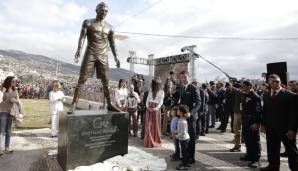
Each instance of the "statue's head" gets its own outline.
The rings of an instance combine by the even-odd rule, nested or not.
[[[99,3],[96,7],[96,12],[99,17],[103,19],[106,15],[108,11],[108,5],[107,7],[106,3],[103,2]]]

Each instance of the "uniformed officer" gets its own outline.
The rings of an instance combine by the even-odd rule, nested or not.
[[[262,108],[261,105],[261,100],[259,96],[253,90],[251,82],[247,81],[244,81],[242,86],[243,93],[244,93],[241,101],[242,113],[242,120],[245,143],[247,152],[246,155],[240,158],[242,160],[250,161],[250,162],[247,167],[255,168],[259,166],[259,160],[261,155],[260,134],[260,125]]]

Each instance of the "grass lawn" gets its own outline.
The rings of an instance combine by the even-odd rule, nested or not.
[[[17,125],[17,129],[43,128],[50,127],[49,121],[50,122],[49,103],[47,99],[21,99],[22,103],[23,103],[25,115],[24,119],[22,123]]]

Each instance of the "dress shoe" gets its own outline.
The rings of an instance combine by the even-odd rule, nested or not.
[[[199,136],[205,136],[205,133],[203,132],[199,134],[201,135]]]
[[[205,134],[208,134],[210,132],[207,130],[206,129]]]
[[[6,155],[7,154],[13,153],[13,150],[12,150],[8,148],[7,148],[3,151]]]
[[[250,161],[250,160],[246,154],[245,156],[241,156],[240,159],[242,161]]]
[[[210,128],[214,128],[216,126],[212,125],[210,126],[208,127]]]
[[[187,170],[189,169],[185,166],[180,164],[180,165],[176,167],[176,170]]]
[[[279,168],[277,167],[278,168],[274,167],[273,167],[269,165],[266,167],[264,167],[260,168],[260,171],[279,171]]]
[[[225,133],[226,131],[226,129],[222,129],[221,132],[221,133]]]
[[[229,150],[231,152],[241,152],[241,148],[239,147],[235,147]]]
[[[280,153],[280,157],[288,157],[288,156],[287,152],[282,152],[284,153]]]
[[[177,158],[174,157],[169,160],[173,161],[179,161],[181,159]]]
[[[253,168],[258,168],[260,165],[261,164],[257,161],[253,161],[249,163],[248,162],[248,167]]]
[[[190,164],[194,164],[195,163],[195,159],[189,159],[187,163]]]
[[[162,134],[165,136],[169,136],[169,133],[165,132]]]
[[[222,128],[221,124],[218,128],[215,129],[217,130],[221,130]]]

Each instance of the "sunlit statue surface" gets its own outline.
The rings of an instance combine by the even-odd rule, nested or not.
[[[104,19],[108,12],[108,7],[103,1],[97,5],[96,10],[97,15],[95,19],[86,19],[83,23],[79,39],[77,51],[75,55],[74,62],[77,63],[79,62],[81,52],[84,42],[87,36],[87,45],[86,49],[81,66],[79,80],[74,92],[74,95],[71,108],[68,113],[70,114],[73,113],[77,106],[77,103],[82,92],[83,87],[88,78],[93,77],[95,71],[98,79],[101,79],[102,84],[105,98],[107,103],[107,111],[119,111],[111,102],[110,92],[108,87],[109,83],[107,76],[107,66],[108,51],[109,47],[110,47],[116,63],[117,68],[120,68],[120,63],[117,57],[117,53],[115,45],[114,36],[114,32],[112,26],[104,20]]]

